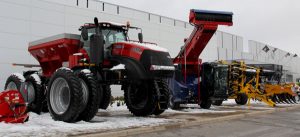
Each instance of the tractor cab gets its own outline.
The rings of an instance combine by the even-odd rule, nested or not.
[[[131,27],[128,21],[126,25],[112,22],[98,22],[98,24],[95,22],[94,24],[90,23],[85,24],[85,25],[80,27],[81,35],[80,41],[83,43],[83,47],[90,56],[90,52],[91,48],[90,49],[91,36],[98,33],[102,40],[103,38],[103,43],[99,42],[101,43],[98,44],[103,45],[104,55],[104,59],[108,56],[110,56],[111,50],[111,46],[116,43],[121,42],[129,41],[128,31],[131,29],[140,30],[140,34],[138,32],[139,42],[142,42],[142,32],[141,28],[135,27]]]

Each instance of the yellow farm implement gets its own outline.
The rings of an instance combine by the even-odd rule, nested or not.
[[[271,76],[275,73],[274,71],[256,67],[246,65],[243,61],[235,61],[231,63],[226,63],[229,67],[228,79],[229,93],[229,98],[236,99],[237,103],[242,105],[248,102],[249,105],[251,99],[261,101],[273,107],[278,103],[286,103],[290,104],[293,103],[297,103],[295,98],[297,95],[293,90],[293,84],[280,84],[280,80],[274,81]],[[245,101],[245,94],[247,97],[247,101]],[[221,62],[224,64],[226,62]]]

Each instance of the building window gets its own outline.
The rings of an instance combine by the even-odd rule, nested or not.
[[[102,11],[106,10],[105,9],[104,6],[105,8],[105,4],[103,3],[102,3]]]

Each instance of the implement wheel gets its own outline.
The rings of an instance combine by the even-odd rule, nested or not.
[[[16,90],[20,91],[21,83],[26,81],[25,80],[25,79],[23,75],[18,73],[13,73],[15,74],[12,74],[7,78],[4,89],[7,90]]]
[[[236,100],[235,98],[235,102],[239,105],[243,105],[247,104],[248,100],[248,96],[244,93],[240,93],[239,95],[238,93]]]
[[[212,101],[209,99],[205,99],[207,100],[202,100],[200,106],[201,108],[206,109],[210,109],[211,105],[212,105]]]
[[[212,104],[216,106],[221,106],[223,102],[223,100],[215,100],[215,102],[214,100]]]
[[[42,112],[43,104],[44,99],[45,101],[45,96],[43,90],[42,92],[42,87],[40,78],[37,74],[33,74],[27,77],[26,77],[28,97],[28,103],[29,103],[28,107],[29,111],[36,112],[34,113],[40,114]]]
[[[136,116],[147,116],[153,114],[154,111],[156,107],[157,103],[156,96],[155,98],[156,93],[154,83],[153,81],[144,81],[140,84],[132,83],[128,85],[124,92],[125,104],[126,102],[127,107],[132,114]]]
[[[78,117],[81,112],[84,105],[83,94],[80,80],[75,75],[72,70],[61,68],[63,69],[58,69],[53,75],[50,80],[47,95],[47,103],[49,111],[53,119],[55,120],[67,122],[76,122]]]

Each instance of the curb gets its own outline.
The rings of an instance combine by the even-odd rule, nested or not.
[[[197,119],[194,121],[186,121],[168,124],[156,126],[148,127],[141,127],[129,129],[125,129],[117,131],[106,131],[84,134],[75,135],[71,135],[71,136],[84,137],[108,137],[106,136],[113,137],[119,137],[136,135],[144,133],[148,133],[162,131],[169,129],[179,128],[188,127],[204,124],[208,124],[217,122],[222,121],[226,121],[248,117],[253,117],[261,115],[269,114],[277,112],[281,112],[299,109],[300,105],[295,105],[297,106],[292,106],[280,108],[276,108],[271,110],[267,110],[255,112],[251,112],[243,114],[238,114],[214,118],[202,119]]]

